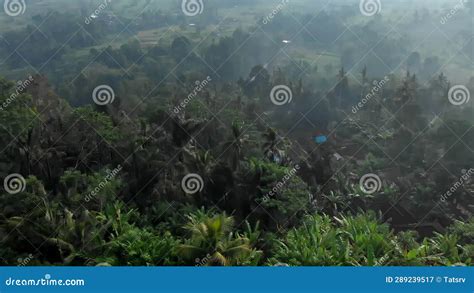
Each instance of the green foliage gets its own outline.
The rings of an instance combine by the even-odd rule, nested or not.
[[[239,234],[232,231],[234,224],[234,219],[223,214],[218,214],[211,217],[201,213],[188,215],[189,221],[184,228],[190,233],[190,238],[178,247],[178,255],[189,262],[187,264],[193,264],[189,261],[200,259],[205,261],[204,265],[218,265],[222,266],[237,265],[254,265],[258,264],[261,252],[251,247],[251,241],[247,238]],[[199,265],[200,261],[194,264]]]
[[[363,175],[368,173],[372,173],[376,171],[381,169],[386,166],[386,160],[375,157],[372,153],[368,153],[366,158],[365,160],[359,168],[359,173]]]
[[[6,143],[15,140],[25,143],[29,135],[29,131],[39,123],[39,121],[37,117],[39,114],[35,107],[31,105],[31,96],[24,94],[18,94],[14,93],[14,90],[8,90],[5,94],[5,96],[0,96],[0,126],[0,136],[5,139],[0,144],[2,149],[6,147]]]
[[[259,181],[257,186],[258,194],[256,201],[268,210],[275,211],[285,218],[290,219],[299,213],[303,213],[310,208],[310,204],[309,197],[310,193],[307,185],[298,175],[299,166],[289,167],[278,165],[274,163],[254,159],[250,161],[249,168],[252,173],[258,174]]]
[[[84,107],[76,108],[73,113],[73,120],[75,124],[78,119],[81,123],[80,126],[82,126],[84,136],[88,136],[89,132],[92,134],[96,133],[99,137],[99,139],[103,138],[108,142],[116,142],[124,138],[123,136],[117,128],[115,128],[110,117],[104,114],[98,112],[93,109],[92,106],[88,106]]]
[[[178,245],[176,240],[168,233],[157,235],[149,231],[132,226],[130,226],[118,236],[112,238],[110,242],[105,245],[105,249],[104,256],[100,256],[94,261],[98,264],[102,264],[106,263],[110,265],[119,266],[152,266],[173,265],[177,264],[172,253],[174,249]]]
[[[282,55],[281,39],[295,33],[308,16],[297,7],[293,15],[281,14],[258,31],[238,23],[253,24],[253,15],[244,12],[251,0],[236,6],[229,1],[215,1],[188,27],[180,14],[170,13],[160,1],[142,1],[154,8],[137,18],[130,11],[140,12],[140,5],[115,4],[77,32],[77,23],[84,21],[80,15],[54,11],[43,14],[49,4],[28,3],[37,12],[32,18],[16,19],[13,31],[3,25],[0,55],[8,56],[1,69],[14,79],[34,67],[49,77],[40,77],[19,92],[14,83],[0,78],[0,178],[19,172],[26,177],[26,189],[18,194],[0,193],[0,264],[16,265],[17,259],[35,255],[31,265],[253,265],[284,263],[292,265],[472,265],[474,223],[455,220],[472,213],[472,178],[441,204],[440,195],[450,188],[462,169],[471,168],[474,162],[470,145],[474,142],[471,106],[452,107],[446,97],[452,82],[443,74],[425,84],[444,62],[432,52],[412,52],[407,60],[406,39],[385,38],[377,31],[368,31],[348,7],[321,15],[306,25],[308,31],[291,41],[293,49]],[[110,85],[117,95],[112,105],[94,105],[90,94],[100,84]],[[371,195],[364,194],[359,183],[360,176],[372,172],[382,177],[382,190]],[[377,59],[357,50],[353,38],[345,36],[346,24],[340,21],[346,18],[355,34],[363,37],[364,44],[373,45]],[[204,187],[193,195],[186,194],[181,185],[182,178],[191,172],[202,176]],[[293,101],[278,107],[269,98],[274,85],[288,85]],[[216,31],[215,24],[222,8],[239,12]],[[405,62],[409,71],[403,79],[385,71],[400,66]],[[120,38],[109,38],[119,31],[121,21],[134,27]],[[310,138],[316,133],[328,134],[328,142],[317,146]],[[88,3],[64,1],[79,11],[93,11]],[[264,15],[268,12],[267,5],[255,5],[254,15]],[[213,78],[197,93],[195,81]],[[388,82],[375,91],[372,87],[383,75]],[[55,88],[73,107],[54,94]],[[383,219],[376,218],[371,211],[384,213]],[[349,210],[362,213],[356,216],[345,215]],[[447,224],[454,221],[454,225],[441,234]],[[353,72],[362,69],[362,80]],[[110,174],[120,166],[119,174]]]
[[[59,182],[64,191],[64,197],[67,202],[72,205],[82,205],[101,211],[106,202],[111,202],[116,200],[120,187],[123,185],[119,178],[117,178],[118,175],[113,176],[113,171],[109,169],[105,169],[91,174],[84,174],[79,171],[75,171],[69,170],[64,173]]]
[[[394,234],[386,224],[379,223],[374,216],[368,214],[355,216],[342,216],[332,219],[327,216],[312,215],[308,216],[303,225],[288,232],[284,240],[275,242],[274,255],[270,260],[269,264],[286,263],[290,265],[329,266],[368,266],[391,265],[437,265],[472,264],[468,251],[460,245],[457,236],[448,234],[444,235],[438,234],[432,238],[423,240],[420,245],[416,240],[415,235],[407,233]]]

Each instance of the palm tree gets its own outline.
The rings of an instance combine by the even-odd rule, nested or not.
[[[264,142],[262,147],[265,155],[269,152],[273,152],[276,148],[276,146],[278,142],[278,136],[276,132],[273,128],[268,128],[266,132],[264,133],[263,134]]]
[[[261,252],[252,249],[249,239],[238,234],[231,232],[234,225],[234,218],[225,215],[225,213],[214,216],[210,216],[201,213],[188,216],[189,221],[184,228],[191,233],[191,237],[183,244],[178,247],[178,252],[181,257],[188,260],[195,260],[196,264],[200,263],[207,266],[215,265],[222,266],[247,264],[253,259],[257,259]],[[203,263],[197,260],[205,260]]]
[[[232,167],[234,171],[239,170],[239,163],[242,156],[242,152],[244,144],[248,141],[249,138],[248,135],[243,135],[242,131],[242,127],[235,123],[232,126],[232,136],[229,140],[224,143],[224,152],[230,151],[229,160]]]
[[[265,156],[271,161],[278,164],[285,165],[291,163],[290,158],[286,155],[287,151],[291,148],[291,142],[287,138],[283,138],[279,136],[276,130],[272,128],[268,128],[266,132],[264,132],[262,136],[264,141],[262,145],[262,149]]]

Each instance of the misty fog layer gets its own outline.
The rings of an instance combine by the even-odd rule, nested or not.
[[[26,1],[6,0],[0,14],[0,175],[0,265],[157,266],[431,266],[472,265],[474,220],[474,104],[470,94],[474,92],[473,4],[472,0],[331,0],[48,0]]]

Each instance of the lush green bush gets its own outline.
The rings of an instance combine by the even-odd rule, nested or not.
[[[438,234],[432,238],[426,238],[418,242],[415,233],[393,233],[387,224],[379,223],[373,215],[367,215],[331,217],[318,215],[308,216],[301,227],[295,228],[288,232],[284,239],[276,242],[273,256],[270,260],[269,264],[285,263],[289,265],[300,266],[373,266],[396,265],[472,265],[472,248],[462,246],[459,237],[453,234],[442,235]]]

